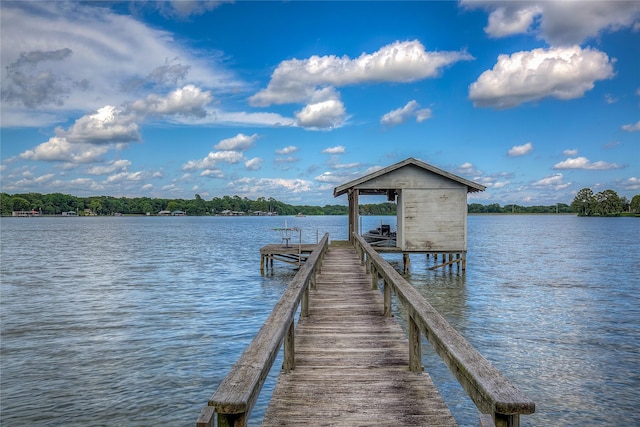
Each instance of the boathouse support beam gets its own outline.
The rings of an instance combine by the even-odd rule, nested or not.
[[[295,316],[298,309],[303,303],[304,296],[312,282],[311,278],[319,267],[322,259],[328,247],[329,235],[325,234],[316,248],[299,270],[254,338],[228,374],[222,381],[210,399],[207,406],[203,408],[196,422],[196,427],[206,427],[213,426],[214,413],[210,408],[215,408],[219,427],[229,426],[238,427],[246,426],[250,413],[253,408],[268,374],[284,342],[284,356],[283,369],[286,371],[295,369],[294,346]],[[308,293],[306,299],[308,305]]]
[[[415,288],[411,285],[359,235],[353,234],[353,241],[372,261],[373,267],[385,282],[385,312],[387,304],[387,287],[395,292],[398,303],[403,305],[409,315],[410,343],[410,359],[416,357],[415,346],[420,344],[420,338],[414,337],[424,335],[436,352],[445,363],[482,414],[491,414],[496,427],[519,427],[519,418],[521,414],[531,414],[535,412],[535,404],[472,346],[435,310]],[[417,368],[417,362],[411,361],[411,369]]]

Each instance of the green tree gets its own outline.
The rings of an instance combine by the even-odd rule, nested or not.
[[[630,208],[632,212],[636,213],[640,213],[640,194],[638,195],[634,195],[630,203]]]
[[[588,216],[592,215],[595,204],[595,197],[593,191],[589,188],[584,188],[579,190],[571,204],[571,209],[575,212],[577,212],[579,216]]]
[[[13,210],[16,211],[25,211],[29,210],[29,212],[32,208],[31,203],[26,199],[22,197],[14,197],[12,198]]]
[[[596,205],[596,209],[599,214],[603,216],[609,216],[619,214],[622,210],[622,203],[620,198],[616,192],[612,190],[608,189],[598,193],[595,195]]]
[[[177,210],[181,210],[181,206],[176,200],[172,200],[168,202],[166,210],[167,210],[172,212]]]
[[[13,210],[13,198],[8,195],[9,194],[4,193],[0,193],[0,214],[3,215],[11,215]]]

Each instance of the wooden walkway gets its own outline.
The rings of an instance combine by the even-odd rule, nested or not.
[[[333,242],[325,256],[321,273],[317,275],[315,289],[310,290],[309,316],[300,318],[295,331],[295,370],[281,372],[263,421],[264,426],[456,426],[455,421],[427,373],[416,373],[409,370],[408,341],[397,320],[383,316],[384,301],[380,291],[372,289],[372,279],[360,262],[353,246]]]

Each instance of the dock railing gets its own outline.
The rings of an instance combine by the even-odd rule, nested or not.
[[[218,427],[233,426],[245,426],[265,381],[283,343],[284,347],[283,370],[288,371],[295,368],[294,347],[295,315],[300,306],[300,316],[308,316],[310,286],[315,288],[316,274],[320,271],[323,257],[328,247],[329,235],[325,234],[316,248],[301,267],[252,341],[209,400],[208,405],[203,408],[196,422],[196,427],[214,427],[215,412],[218,416]]]
[[[518,427],[520,414],[531,414],[535,412],[535,403],[516,387],[453,328],[426,300],[416,289],[412,286],[359,235],[353,232],[353,241],[361,261],[372,275],[372,287],[377,289],[380,278],[384,281],[384,315],[391,318],[391,291],[395,293],[399,303],[403,304],[408,313],[409,355],[410,371],[422,371],[421,352],[421,336],[424,335],[436,352],[452,372],[481,413],[480,425],[494,425],[498,427]]]

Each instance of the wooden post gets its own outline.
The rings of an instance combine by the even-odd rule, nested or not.
[[[415,372],[422,372],[423,368],[421,358],[421,335],[420,330],[418,326],[413,317],[414,316],[409,316],[409,365],[410,371]]]
[[[515,414],[509,415],[504,414],[494,413],[494,422],[496,427],[520,427],[519,418],[519,414]]]
[[[309,284],[306,285],[305,290],[302,297],[301,310],[301,316],[304,317],[308,317],[309,315]]]
[[[449,269],[452,270],[453,263],[452,265],[451,261],[453,260],[453,255],[454,254],[450,253],[448,255],[448,262],[450,263],[449,265]]]
[[[462,253],[462,270],[465,271],[466,269],[466,251]]]
[[[372,287],[371,289],[373,290],[377,290],[378,288],[378,282],[379,278],[378,276],[378,272],[376,268],[372,263],[371,267]]]
[[[409,273],[410,269],[410,257],[408,253],[403,253],[403,269],[404,273]]]
[[[247,424],[247,418],[246,413],[236,414],[224,414],[218,413],[218,427],[225,427],[246,426]]]
[[[384,280],[384,316],[387,317],[392,317],[391,302],[392,304],[391,297],[391,285],[386,281],[388,280]]]
[[[284,340],[284,354],[283,369],[285,372],[289,372],[295,368],[295,347],[294,343],[295,339],[294,336],[295,330],[294,325],[294,321],[292,320],[289,325],[288,332]]]
[[[260,270],[262,274],[264,271],[264,262],[265,256],[261,254],[260,263]]]

